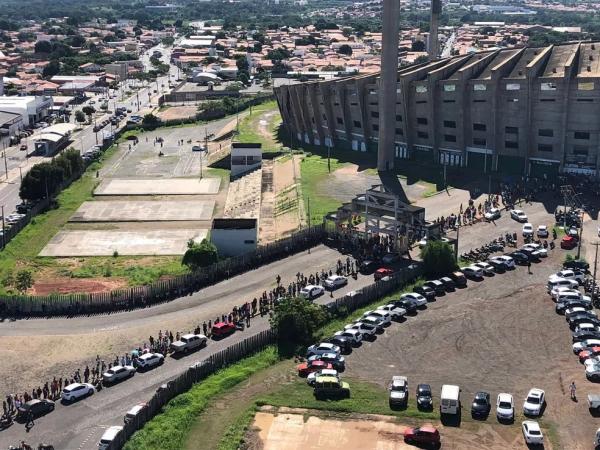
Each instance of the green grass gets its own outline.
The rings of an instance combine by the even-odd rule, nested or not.
[[[263,152],[280,151],[281,144],[276,139],[276,129],[281,122],[281,117],[278,112],[277,102],[273,101],[268,101],[259,105],[252,107],[251,114],[240,120],[239,127],[239,134],[235,137],[235,141],[245,143],[262,143]],[[267,122],[266,128],[270,132],[271,138],[267,137],[259,131],[260,121],[263,120],[263,114],[267,112],[276,112]]]
[[[246,432],[258,409],[255,402],[253,405],[246,409],[234,419],[232,423],[227,428],[217,446],[217,450],[238,450]]]
[[[316,155],[311,155],[302,159],[301,166],[301,187],[304,204],[304,208],[308,218],[309,212],[309,201],[310,203],[310,219],[312,224],[320,223],[325,215],[330,212],[335,211],[343,202],[329,196],[318,186],[329,174],[327,158]],[[345,163],[340,163],[337,159],[331,158],[331,172],[343,167]]]
[[[251,375],[272,365],[279,361],[276,349],[272,347],[220,371],[193,386],[189,391],[174,398],[166,405],[162,412],[151,420],[128,441],[124,448],[126,450],[143,450],[147,449],[166,450],[178,450],[184,447],[185,439],[197,416],[205,410],[211,399],[248,379]]]

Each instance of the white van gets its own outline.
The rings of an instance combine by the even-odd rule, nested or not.
[[[123,426],[112,426],[107,428],[102,436],[98,445],[99,450],[104,450],[108,449],[111,444],[115,439],[118,434],[123,430]]]
[[[441,390],[440,413],[443,414],[458,414],[460,410],[460,390],[459,386],[453,385],[443,385]]]

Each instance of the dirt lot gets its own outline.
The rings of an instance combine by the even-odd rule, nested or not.
[[[463,414],[469,414],[469,405],[475,391],[484,390],[490,392],[493,399],[502,391],[514,394],[516,410],[520,411],[527,391],[533,387],[545,389],[547,398],[547,407],[543,420],[553,422],[558,429],[562,448],[575,449],[589,448],[597,424],[589,414],[584,399],[588,392],[597,391],[594,385],[586,381],[582,367],[572,353],[569,329],[563,316],[555,314],[552,301],[545,291],[545,283],[548,275],[556,271],[565,254],[557,249],[546,261],[533,265],[531,276],[525,267],[489,278],[482,282],[470,282],[468,288],[451,293],[430,304],[426,310],[400,324],[394,324],[374,342],[365,345],[349,357],[347,374],[386,386],[393,375],[408,375],[411,391],[420,383],[430,383],[435,394],[440,392],[442,384],[457,384],[462,388]],[[577,404],[569,400],[568,387],[573,380],[577,383],[580,400]],[[433,398],[437,408],[438,395]],[[495,423],[493,415],[487,422]],[[523,419],[520,412],[516,421]]]
[[[276,414],[267,410],[257,412],[251,428],[245,439],[244,449],[285,450],[304,448],[330,450],[340,449],[351,450],[360,450],[372,448],[394,450],[414,449],[415,447],[404,442],[403,433],[406,428],[414,425],[400,424],[395,418],[387,416],[360,415],[346,416],[342,418],[326,418],[310,414],[315,412],[303,410],[280,411]],[[524,448],[520,431],[515,428],[507,429],[497,424],[471,423],[468,432],[434,423],[436,427],[441,427],[442,449],[472,450],[484,448],[490,450],[507,450]]]

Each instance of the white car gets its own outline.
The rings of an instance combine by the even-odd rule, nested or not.
[[[522,428],[523,434],[526,444],[543,445],[543,435],[538,423],[535,421],[530,420],[522,421]]]
[[[538,225],[536,233],[538,238],[547,238],[549,235],[548,227],[545,225]]]
[[[374,317],[377,319],[381,320],[382,324],[385,326],[391,324],[391,314],[386,311],[380,310],[376,310],[374,311],[368,311],[363,314],[362,319],[366,319],[370,317]]]
[[[527,215],[521,210],[517,210],[515,209],[510,211],[510,214],[511,218],[519,222],[527,222]]]
[[[523,407],[523,411],[524,415],[529,416],[540,416],[545,403],[545,393],[543,390],[536,388],[532,388],[527,395]]]
[[[596,380],[600,378],[600,360],[593,358],[584,361],[586,377],[590,380]]]
[[[474,267],[476,267],[482,270],[485,275],[491,275],[495,274],[494,268],[488,263],[486,262],[478,262],[471,265]]]
[[[583,350],[584,348],[589,347],[600,346],[600,339],[587,339],[573,344],[572,347],[574,353],[577,354]]]
[[[348,278],[344,276],[336,275],[332,275],[327,278],[323,283],[324,287],[333,290],[343,286],[347,284],[348,282]]]
[[[344,328],[345,331],[352,330],[356,330],[362,334],[360,335],[365,335],[372,336],[376,334],[377,330],[376,326],[367,323],[359,322],[354,323],[346,325]]]
[[[526,244],[521,248],[526,249],[527,249],[533,252],[533,254],[537,254],[539,257],[544,258],[548,256],[548,251],[540,245],[535,243],[528,243],[530,244]]]
[[[362,341],[362,335],[360,331],[356,329],[350,329],[336,332],[334,335],[344,337],[350,340],[353,344],[354,345],[359,345]]]
[[[119,433],[123,430],[123,426],[112,426],[107,428],[103,434],[99,442],[98,446],[99,450],[105,450],[109,448]]]
[[[499,209],[497,208],[491,208],[491,209],[486,212],[485,211],[484,218],[487,220],[495,220],[500,218],[501,217],[501,213]]]
[[[137,361],[140,368],[149,368],[157,366],[164,362],[164,356],[159,353],[147,353],[140,356]]]
[[[96,391],[93,385],[89,383],[74,383],[65,387],[62,392],[61,396],[62,400],[67,401],[67,402],[76,400],[86,396],[91,395]]]
[[[497,418],[499,421],[503,420],[510,421],[514,420],[514,408],[513,395],[506,393],[500,393],[497,398],[496,411]]]
[[[412,293],[407,293],[403,294],[400,296],[400,300],[410,299],[410,300],[415,302],[419,308],[420,307],[423,306],[427,304],[427,299],[423,296],[417,293],[411,292]]]
[[[563,278],[575,280],[579,283],[582,284],[585,280],[585,276],[583,273],[574,271],[569,269],[565,269],[560,271],[553,275],[549,277],[549,282],[552,277],[561,278]]]
[[[489,259],[499,264],[504,264],[504,266],[508,269],[515,268],[515,263],[513,258],[509,256],[505,255],[498,255],[500,256],[495,256]]]
[[[330,376],[339,377],[338,371],[333,369],[321,369],[321,370],[308,374],[307,379],[307,384],[311,385],[312,386],[315,382],[317,377],[320,376]]]
[[[529,236],[533,236],[534,231],[531,223],[525,223],[522,228],[522,235],[525,237]]]
[[[473,265],[471,266],[465,267],[460,269],[461,272],[468,278],[476,278],[478,279],[483,278],[483,270],[479,267]]]
[[[323,295],[324,291],[323,287],[319,285],[307,285],[307,286],[301,289],[300,292],[300,296],[309,300],[311,300],[321,295]]]
[[[600,332],[600,327],[593,324],[589,322],[583,322],[578,324],[575,328],[573,332],[576,333],[583,331],[598,332]]]
[[[136,371],[135,367],[127,365],[123,366],[119,365],[115,365],[102,374],[102,379],[104,383],[111,383],[128,378],[134,375]]]
[[[386,304],[388,305],[383,305],[378,307],[377,309],[380,310],[386,311],[391,315],[392,319],[397,320],[401,319],[402,318],[406,315],[407,311],[403,308],[395,306],[395,304]]]
[[[334,353],[340,356],[341,352],[340,347],[334,344],[325,342],[317,345],[310,346],[307,350],[307,358],[314,355],[321,355],[325,353]]]
[[[573,307],[565,310],[565,320],[568,321],[572,317],[578,314],[583,313],[589,316],[590,317],[594,317],[598,318],[596,313],[592,311],[588,311],[586,308],[582,307]]]
[[[551,293],[554,288],[559,286],[568,287],[572,289],[576,289],[579,287],[579,283],[575,280],[568,279],[554,276],[552,276],[549,280],[547,284],[547,292]]]
[[[128,423],[134,420],[138,416],[140,412],[147,408],[148,404],[146,403],[141,403],[134,406],[125,414],[124,419],[124,423]]]
[[[559,296],[565,294],[577,294],[582,295],[580,291],[571,287],[567,286],[555,286],[550,292],[550,294],[555,302],[556,302]]]

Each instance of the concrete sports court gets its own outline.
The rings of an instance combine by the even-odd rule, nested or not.
[[[99,196],[103,196],[111,195],[115,196],[124,195],[191,195],[218,194],[221,181],[221,178],[175,178],[173,179],[111,179],[103,181],[94,191],[94,195]]]
[[[147,221],[209,221],[212,217],[215,205],[215,200],[189,201],[185,200],[169,201],[156,201],[152,200],[140,201],[126,201],[116,200],[112,201],[101,200],[84,202],[68,221],[73,222],[124,222]]]
[[[144,231],[69,230],[59,231],[41,251],[40,256],[61,257],[86,256],[112,256],[115,251],[120,255],[181,255],[185,253],[189,239],[199,242],[207,236],[207,230],[189,229],[159,229]]]

